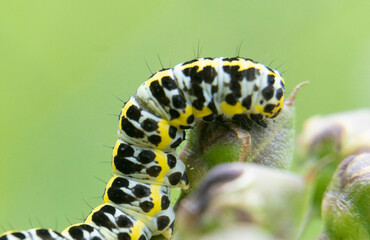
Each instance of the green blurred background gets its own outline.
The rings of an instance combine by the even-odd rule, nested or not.
[[[98,178],[107,181],[112,175],[110,164],[111,150],[104,145],[113,146],[116,140],[117,116],[122,104],[116,97],[126,100],[150,74],[145,60],[153,71],[160,70],[159,55],[165,67],[171,67],[181,62],[194,58],[199,44],[202,57],[235,56],[237,45],[242,42],[240,55],[254,59],[281,71],[286,80],[288,95],[297,83],[308,80],[312,83],[300,90],[297,100],[297,130],[301,128],[304,119],[315,114],[323,114],[363,107],[369,107],[370,95],[369,65],[370,61],[370,4],[369,0],[347,1],[218,1],[214,0],[192,1],[98,1],[94,0],[34,1],[1,0],[0,6],[0,225],[3,229],[25,229],[37,226],[56,228],[60,230],[69,225],[67,218],[73,223],[81,221],[91,210],[85,201],[92,206],[98,205],[105,186]]]

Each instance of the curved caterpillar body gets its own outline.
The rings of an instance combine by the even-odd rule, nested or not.
[[[197,120],[212,122],[217,116],[224,115],[229,118],[238,121],[255,122],[260,125],[265,126],[264,118],[275,118],[282,110],[284,99],[284,81],[280,73],[252,60],[238,57],[232,58],[220,58],[201,58],[179,64],[172,69],[163,69],[154,74],[138,88],[137,92],[124,104],[119,117],[119,139],[114,147],[112,165],[115,175],[107,184],[103,199],[104,203],[93,210],[83,223],[70,226],[61,233],[46,229],[32,229],[27,231],[13,232],[7,232],[1,236],[0,240],[101,240],[105,239],[134,240],[150,239],[152,235],[157,235],[161,234],[168,238],[172,236],[175,216],[174,211],[170,204],[170,188],[175,187],[188,188],[188,182],[185,164],[177,158],[175,150],[184,139],[185,135],[185,130],[194,126]]]

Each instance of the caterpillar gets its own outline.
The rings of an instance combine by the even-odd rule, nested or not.
[[[92,210],[84,222],[70,226],[61,233],[48,229],[33,229],[25,231],[9,231],[0,236],[0,240],[114,240],[144,240],[160,234],[167,238],[171,238],[173,233],[175,214],[170,201],[170,192],[172,187],[179,187],[185,190],[189,188],[185,164],[177,158],[175,150],[185,138],[185,130],[193,127],[197,121],[213,122],[218,116],[223,115],[234,121],[246,122],[249,128],[253,122],[266,128],[265,118],[276,118],[283,108],[285,83],[279,72],[252,60],[240,57],[228,58],[199,58],[179,64],[173,68],[163,69],[155,73],[137,89],[136,93],[124,104],[119,116],[118,139],[113,149],[112,164],[114,175],[107,184],[103,197],[104,203]]]

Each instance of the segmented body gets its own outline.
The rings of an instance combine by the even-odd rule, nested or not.
[[[185,166],[181,160],[177,158],[175,150],[184,139],[186,129],[193,127],[198,119],[211,123],[217,116],[224,115],[232,120],[255,122],[260,125],[265,126],[264,118],[275,118],[282,110],[284,99],[284,81],[278,71],[274,70],[252,60],[237,57],[235,58],[202,58],[179,64],[173,68],[160,70],[154,74],[138,88],[137,92],[126,102],[121,111],[119,119],[119,139],[114,147],[112,165],[115,175],[107,184],[103,199],[104,203],[93,210],[83,223],[70,226],[61,233],[46,229],[33,229],[26,231],[4,233],[0,240],[64,240],[68,239],[87,240],[113,239],[126,240],[139,240],[150,239],[152,235],[157,235],[161,234],[168,238],[172,236],[175,217],[174,211],[170,203],[170,188],[175,187],[188,188],[188,183]]]

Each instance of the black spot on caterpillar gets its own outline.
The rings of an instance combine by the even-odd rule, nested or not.
[[[149,239],[154,235],[162,235],[168,238],[172,238],[175,214],[170,202],[170,191],[172,187],[188,188],[188,180],[184,163],[176,157],[175,148],[184,140],[185,134],[184,130],[193,127],[198,119],[211,123],[219,116],[223,115],[234,120],[254,122],[262,126],[266,126],[264,119],[269,118],[275,118],[282,110],[284,99],[284,81],[280,73],[252,60],[238,57],[226,58],[200,58],[176,65],[174,68],[158,71],[139,87],[136,93],[124,105],[119,116],[119,139],[114,147],[112,165],[115,175],[107,184],[103,199],[104,203],[93,210],[83,223],[73,225],[64,230],[61,234],[49,229],[34,229],[16,232],[10,231],[1,235],[0,240],[101,240],[108,239],[131,240],[142,240]]]

